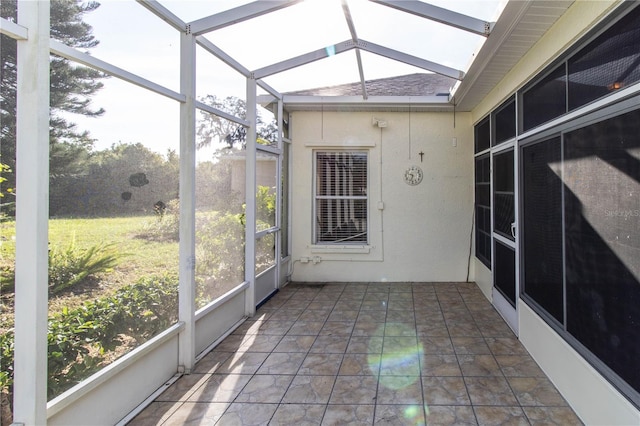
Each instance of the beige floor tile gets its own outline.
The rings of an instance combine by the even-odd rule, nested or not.
[[[347,345],[349,340],[348,336],[319,335],[310,350],[310,352],[315,353],[345,353]]]
[[[338,374],[343,358],[343,354],[321,353],[308,353],[298,372],[301,375],[332,375],[334,376]]]
[[[449,406],[444,405],[440,406],[425,406],[426,418],[426,424],[430,426],[469,426],[477,424],[475,415],[471,406]]]
[[[496,406],[518,406],[518,402],[509,385],[504,377],[463,377],[473,405]]]
[[[358,353],[356,354],[345,354],[338,374],[348,376],[361,375],[378,376],[380,368],[380,354],[366,354]]]
[[[507,379],[521,406],[567,406],[566,402],[553,385],[547,378],[525,377],[508,377]]]
[[[254,375],[251,379],[244,387],[233,402],[263,403],[279,403],[287,390],[294,376],[288,375]]]
[[[209,403],[216,402],[232,402],[253,376],[236,374],[224,375],[215,374],[211,376],[207,382],[190,395],[188,401],[193,402]]]
[[[497,355],[495,358],[501,368],[504,375],[508,377],[546,377],[541,369],[529,355]]]
[[[422,405],[384,405],[380,404],[376,406],[374,424],[378,426],[418,425],[424,425],[425,423],[424,409]]]
[[[307,426],[320,425],[322,421],[326,406],[323,404],[313,405],[315,404],[281,404],[278,407],[274,415],[269,424],[273,426],[289,426],[293,425],[300,426]]]
[[[304,335],[300,336],[290,335],[285,335],[279,342],[272,352],[308,352],[315,340],[316,336],[312,336]]]
[[[502,376],[502,372],[496,361],[492,355],[458,355],[458,360],[463,376]]]
[[[232,356],[220,366],[216,373],[223,374],[254,374],[262,364],[269,354],[270,353],[256,352],[239,352]]]
[[[461,376],[462,374],[457,359],[455,355],[447,355],[437,354],[435,355],[423,355],[420,360],[421,366],[421,376]]]
[[[438,405],[469,405],[471,404],[463,377],[422,377],[423,392],[425,404],[429,406]]]
[[[179,426],[195,424],[205,426],[212,426],[216,424],[230,404],[228,403],[202,403],[186,402],[178,408],[162,425],[165,426]]]
[[[405,404],[423,406],[422,384],[419,376],[391,376],[381,378],[378,388],[377,404]]]
[[[248,426],[267,425],[272,417],[278,406],[278,404],[264,404],[242,403],[234,403],[229,406],[224,414],[219,420],[218,424],[228,426]]]
[[[583,424],[573,411],[568,407],[522,407],[532,426],[545,426],[549,425],[566,426],[579,426]]]
[[[329,400],[336,376],[312,376],[296,375],[282,401],[284,403],[326,404]]]
[[[528,426],[529,424],[525,415],[521,408],[516,406],[506,406],[502,407],[490,406],[476,406],[474,409],[476,416],[479,425],[485,425],[489,426],[499,425]]]
[[[126,425],[131,426],[153,426],[160,425],[166,421],[184,402],[162,402],[154,401]]]
[[[418,336],[418,342],[419,346],[424,354],[448,354],[450,355],[454,354],[454,350],[451,339],[448,337],[426,336]]]
[[[265,360],[257,371],[257,374],[289,374],[293,375],[297,373],[307,354],[305,353],[271,353]]]
[[[346,351],[346,353],[381,353],[383,346],[383,337],[372,337],[352,336],[349,341]]]
[[[490,350],[483,337],[453,337],[451,340],[456,354],[460,355],[467,354],[477,354],[475,355],[491,354]]]
[[[351,404],[345,405],[330,405],[327,406],[322,423],[323,426],[340,426],[348,424],[354,426],[368,426],[372,425],[374,417],[375,409],[375,405],[355,405]]]
[[[362,404],[367,405],[375,403],[378,383],[375,377],[369,376],[338,376],[334,385],[329,402],[332,404]]]

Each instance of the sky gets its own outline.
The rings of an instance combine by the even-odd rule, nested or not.
[[[247,68],[251,70],[340,42],[351,38],[339,0],[306,0],[301,3],[276,12],[206,34],[207,38]],[[89,52],[94,56],[175,91],[179,91],[179,35],[177,31],[133,0],[101,0],[97,10],[86,15],[84,20],[93,27],[93,34],[101,43]],[[111,76],[103,80],[104,88],[92,97],[92,106],[106,110],[102,118],[68,117],[82,129],[87,129],[96,141],[94,149],[104,149],[118,142],[129,143],[139,142],[160,153],[166,153],[168,149],[178,150],[178,103]],[[461,70],[467,69],[483,38],[364,0],[349,0],[349,6],[359,38]],[[282,92],[360,81],[355,52],[350,51],[264,79],[272,87]],[[196,91],[198,98],[210,94],[220,97],[233,96],[245,98],[245,78],[198,47],[196,62]],[[248,2],[239,0],[160,0],[161,4],[186,22],[226,10]],[[494,20],[504,0],[437,0],[430,3],[485,20]],[[362,51],[365,79],[374,79],[425,71]]]

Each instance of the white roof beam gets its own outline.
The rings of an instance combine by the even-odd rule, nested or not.
[[[54,54],[101,71],[146,89],[180,102],[186,102],[186,97],[184,94],[178,93],[156,83],[150,81],[125,70],[70,47],[56,40],[50,39],[50,51]]]
[[[465,74],[463,71],[455,69],[430,61],[417,57],[366,41],[361,39],[357,43],[357,47],[366,51],[414,66],[459,80],[463,79]]]
[[[346,0],[342,0],[342,4],[343,12],[353,40],[354,42],[358,42],[358,38],[348,4]],[[365,82],[364,72],[360,50],[356,48],[356,56],[361,84],[363,98],[367,99],[368,95]]]
[[[212,31],[257,17],[288,7],[300,2],[302,0],[272,0],[266,1],[256,1],[219,13],[187,23],[187,31],[197,35]]]
[[[196,43],[209,52],[240,73],[245,77],[249,77],[251,73],[249,70],[234,59],[229,55],[219,48],[206,38],[202,36],[196,36]]]
[[[421,17],[486,37],[490,34],[493,24],[492,23],[442,8],[416,0],[370,0],[370,1]]]
[[[243,126],[247,127],[251,124],[247,120],[237,117],[219,109],[206,104],[200,101],[195,100],[195,107],[201,110],[220,117]]]
[[[185,32],[187,24],[178,17],[155,0],[135,0],[150,11],[157,16],[169,24],[173,27],[181,32]]]
[[[321,59],[356,48],[356,44],[351,39],[326,48],[320,49],[292,58],[280,62],[258,69],[253,72],[254,78],[259,79],[310,63],[314,62]]]
[[[12,39],[21,40],[28,40],[28,30],[24,27],[6,19],[0,17],[0,33],[6,35]]]
[[[278,99],[282,99],[282,94],[262,80],[257,80],[256,82],[258,86],[270,93],[274,97]]]

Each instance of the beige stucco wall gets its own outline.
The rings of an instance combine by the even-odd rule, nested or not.
[[[454,121],[453,113],[351,112],[293,112],[290,118],[293,163],[292,174],[292,250],[294,263],[292,279],[298,281],[464,281],[467,277],[473,203],[473,155],[472,130],[469,113],[457,113]],[[313,151],[317,149],[348,149],[366,149],[369,153],[369,179],[370,243],[364,250],[330,250],[312,245],[313,213],[312,209],[313,171]],[[410,186],[403,181],[404,170],[411,165],[419,165],[425,174],[422,184]],[[380,128],[371,123],[374,117],[387,123],[387,127]],[[419,159],[419,152],[424,152],[423,162]]]

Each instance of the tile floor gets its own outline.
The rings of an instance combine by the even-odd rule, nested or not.
[[[580,421],[474,283],[355,283],[293,284],[285,287],[196,365],[194,373],[182,377],[133,420],[129,425],[373,425],[580,425]]]

